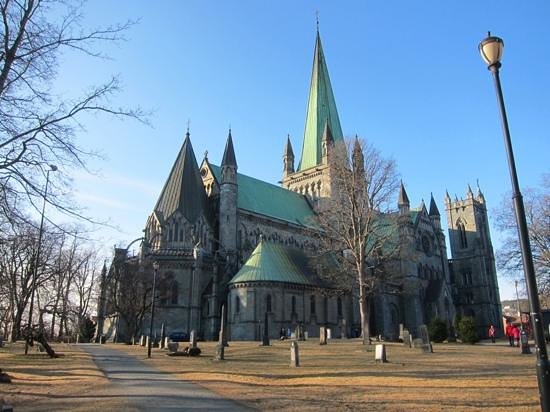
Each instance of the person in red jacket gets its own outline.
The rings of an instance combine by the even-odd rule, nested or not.
[[[513,327],[511,323],[507,322],[505,330],[505,333],[509,340],[509,344],[510,346],[514,346],[514,342]]]
[[[496,328],[491,324],[488,331],[488,334],[493,344],[494,342],[495,344]]]
[[[513,336],[516,342],[518,348],[520,345],[520,329],[516,326],[514,324],[513,329]]]

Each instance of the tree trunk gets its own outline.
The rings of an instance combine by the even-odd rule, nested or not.
[[[362,341],[363,345],[370,345],[370,330],[369,326],[370,316],[370,304],[365,288],[365,284],[364,271],[363,269],[364,265],[360,263],[357,268],[359,277],[359,287],[360,291],[359,298],[360,311],[361,321],[361,333]]]
[[[365,345],[371,345],[370,332],[370,303],[366,296],[360,296],[360,315],[361,313],[362,343]]]
[[[15,316],[13,321],[11,337],[11,341],[14,342],[20,338],[22,316],[23,312],[24,311],[19,308],[17,308]]]

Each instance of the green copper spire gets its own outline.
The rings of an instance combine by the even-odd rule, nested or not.
[[[299,171],[316,166],[321,163],[322,153],[322,137],[325,126],[328,123],[334,141],[342,140],[343,136],[338,115],[335,101],[320,38],[319,31],[317,31],[312,73],[309,96],[307,113],[301,159],[298,168]]]

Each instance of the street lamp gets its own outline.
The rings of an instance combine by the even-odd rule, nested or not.
[[[147,357],[150,358],[151,356],[152,339],[153,333],[154,314],[155,308],[155,300],[156,280],[157,272],[159,268],[158,262],[153,262],[153,272],[152,295],[151,309],[150,322],[149,334],[148,347],[148,353]]]
[[[47,195],[48,186],[49,182],[49,175],[51,171],[57,171],[58,169],[56,165],[50,164],[46,174],[46,180],[43,197],[43,206],[41,214],[41,220],[39,230],[39,235],[32,277],[31,284],[31,297],[27,333],[30,333],[32,339],[32,320],[34,305],[34,300],[36,284],[36,281],[39,263],[41,247],[43,232],[44,218]],[[25,355],[29,354],[28,353],[29,341],[29,337],[27,337],[25,345]]]
[[[500,82],[499,71],[501,65],[500,60],[503,54],[504,43],[500,38],[493,36],[489,32],[488,37],[481,41],[478,47],[482,57],[493,75],[501,118],[505,144],[513,192],[513,198],[520,245],[529,301],[531,316],[533,322],[537,359],[537,372],[540,402],[543,412],[550,412],[550,371],[541,318],[540,306],[528,232],[522,196],[520,192],[508,124]]]

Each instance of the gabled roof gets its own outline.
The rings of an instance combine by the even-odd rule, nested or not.
[[[308,268],[308,261],[303,252],[297,249],[286,247],[280,244],[273,243],[260,240],[260,242],[250,256],[246,262],[237,273],[230,281],[229,284],[249,282],[277,282],[310,286],[316,285],[310,278],[311,274]]]
[[[316,166],[321,163],[322,157],[322,140],[324,128],[327,123],[329,127],[334,141],[342,140],[343,136],[327,67],[321,43],[319,32],[317,31],[315,48],[306,119],[301,159],[297,171],[304,170]]]
[[[160,195],[154,210],[161,220],[166,220],[175,212],[179,210],[190,223],[194,223],[202,213],[206,213],[206,195],[204,187],[188,133],[187,134],[181,149],[171,170],[168,178]]]
[[[238,196],[238,208],[244,210],[269,217],[278,219],[302,226],[315,227],[313,210],[305,196],[269,183],[238,173],[237,174]],[[217,181],[221,181],[221,167],[208,163]]]

